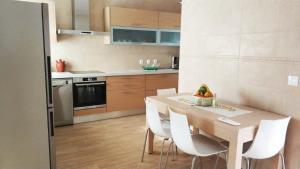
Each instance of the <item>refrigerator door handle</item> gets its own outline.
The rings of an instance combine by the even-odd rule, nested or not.
[[[54,129],[55,131],[54,118],[54,110],[55,109],[52,108],[48,109],[48,128],[49,134],[48,132],[49,138],[49,145],[50,161],[50,169],[56,169],[56,155],[55,138],[55,134]]]
[[[48,107],[51,108],[53,107],[53,96],[52,85],[51,70],[51,57],[49,56],[45,56],[45,62],[46,80],[47,96]]]
[[[50,115],[49,120],[49,124],[50,136],[53,137],[54,135],[54,128],[55,130],[54,123],[54,113],[53,109],[49,109],[49,117]]]

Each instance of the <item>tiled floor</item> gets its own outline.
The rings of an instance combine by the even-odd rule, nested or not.
[[[56,129],[57,161],[57,168],[60,169],[154,169],[158,167],[161,140],[155,138],[155,152],[152,154],[145,154],[144,164],[140,162],[142,148],[145,132],[145,115],[139,115],[127,117],[79,124],[72,126],[61,127]],[[179,153],[178,160],[174,161],[169,160],[168,167],[170,169],[190,169],[192,157],[180,152]],[[202,160],[204,169],[208,169],[213,168],[214,158],[207,158]],[[218,169],[221,169],[225,167],[218,167]]]

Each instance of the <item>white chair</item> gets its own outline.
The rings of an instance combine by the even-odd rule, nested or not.
[[[175,94],[177,93],[175,88],[169,88],[167,89],[157,89],[157,96],[162,96]],[[162,113],[159,113],[160,116],[162,120],[168,120],[169,122],[169,116],[166,115]]]
[[[280,152],[283,148],[285,143],[287,129],[290,119],[290,117],[287,118],[278,120],[263,120],[261,121],[257,132],[254,140],[252,144],[249,149],[243,155],[244,158],[246,162],[247,169],[250,169],[251,165],[251,160],[249,159],[266,159],[274,156],[278,154],[280,155],[282,163],[282,168],[285,169],[284,155]]]
[[[167,95],[176,94],[176,89],[174,88],[170,88],[168,89],[157,89],[157,94],[158,96],[162,96]]]
[[[171,131],[173,138],[173,140],[177,147],[184,152],[191,155],[195,156],[193,159],[192,165],[192,169],[194,169],[198,157],[205,157],[215,155],[217,155],[217,159],[215,164],[214,169],[216,169],[218,163],[219,157],[220,154],[224,153],[226,161],[227,161],[227,148],[218,143],[218,142],[203,135],[191,135],[187,118],[187,116],[183,114],[180,114],[176,113],[170,109],[169,108],[170,116]]]
[[[167,121],[161,120],[158,113],[157,108],[155,104],[148,100],[145,100],[146,106],[146,119],[149,126],[149,127],[146,132],[145,140],[144,141],[144,145],[143,149],[141,162],[143,162],[144,157],[145,149],[147,138],[150,129],[156,136],[163,138],[163,139],[160,156],[159,168],[161,168],[162,164],[162,157],[164,149],[164,145],[165,141],[169,140],[170,138],[172,141],[172,137],[170,129],[170,123]],[[173,153],[173,157],[174,159],[174,155]]]

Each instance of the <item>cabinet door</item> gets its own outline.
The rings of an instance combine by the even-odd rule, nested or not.
[[[72,29],[72,3],[71,1],[61,0],[55,0],[56,22],[56,27],[59,29]]]
[[[162,12],[159,12],[159,28],[164,29],[180,29],[181,23],[181,14],[179,13]]]
[[[130,28],[118,27],[117,28],[113,27],[111,31],[112,31],[112,40],[113,44],[156,44],[157,40],[157,34],[156,30],[148,30],[139,28],[139,29],[134,28]]]
[[[176,46],[180,46],[180,31],[170,30],[161,30],[160,33],[160,38],[159,43],[165,45]]]
[[[115,111],[120,111],[136,109],[140,109],[144,108],[145,88],[145,76],[143,75],[135,75],[133,76],[119,76],[107,77],[106,81],[107,83],[107,110],[108,112]]]
[[[146,75],[146,91],[150,93],[148,94],[151,94],[155,93],[152,91],[156,91],[158,89],[174,88],[178,88],[178,74],[158,74],[156,75]]]
[[[135,9],[126,8],[116,7],[110,7],[110,25],[113,26],[135,27],[152,28],[158,28],[158,12],[156,11],[145,10]]]
[[[141,109],[145,107],[144,103],[145,91],[146,90],[138,89],[133,89],[131,90],[122,90],[108,91],[107,100],[107,111],[109,112],[116,111],[120,111],[137,109]]]

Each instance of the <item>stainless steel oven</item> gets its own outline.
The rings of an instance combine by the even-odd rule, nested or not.
[[[73,81],[73,94],[74,110],[78,110],[89,109],[93,108],[106,107],[106,84],[105,77],[81,77],[79,78],[74,78]]]

